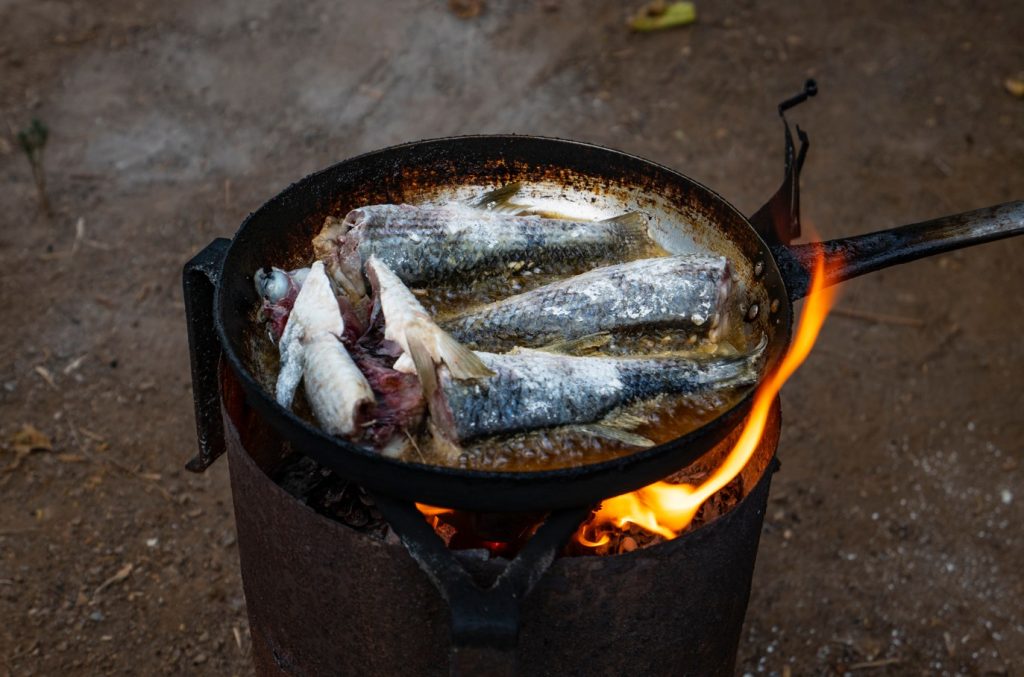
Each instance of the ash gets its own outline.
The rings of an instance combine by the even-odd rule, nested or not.
[[[300,455],[293,455],[283,461],[271,477],[282,489],[320,514],[380,540],[385,540],[391,529],[377,509],[372,498],[362,487],[336,475],[333,471],[321,465],[311,458]]]

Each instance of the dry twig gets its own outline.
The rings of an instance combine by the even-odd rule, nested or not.
[[[902,659],[898,657],[891,657],[893,658],[880,659],[851,664],[845,667],[847,672],[872,669],[894,665],[898,665],[902,663]]]

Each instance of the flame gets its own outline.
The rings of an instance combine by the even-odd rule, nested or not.
[[[611,540],[610,536],[606,533],[601,534],[597,541],[592,541],[587,538],[585,531],[582,527],[576,536],[577,540],[586,547],[596,548],[606,544]]]
[[[454,509],[432,506],[427,504],[415,503],[415,507],[426,516],[437,516],[454,512]]]
[[[415,507],[427,518],[427,522],[436,530],[440,524],[442,515],[452,514],[456,511],[450,508],[438,507],[420,503],[414,503]]]
[[[586,530],[609,524],[622,528],[632,524],[671,540],[688,526],[703,503],[710,497],[728,484],[741,472],[756,450],[765,429],[773,401],[783,385],[809,355],[835,296],[834,289],[825,287],[825,257],[819,252],[813,267],[810,289],[802,311],[797,335],[778,368],[769,374],[756,393],[746,424],[738,440],[721,465],[700,486],[657,482],[634,492],[605,500],[591,520],[584,524],[574,537],[577,542],[591,548],[607,543],[610,539],[606,533],[596,540],[586,536]]]

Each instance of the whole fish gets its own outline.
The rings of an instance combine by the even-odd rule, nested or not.
[[[492,374],[474,353],[459,343],[437,325],[413,294],[390,268],[374,255],[366,261],[366,273],[372,285],[376,299],[384,318],[384,339],[398,345],[403,352],[394,365],[394,369],[408,373],[418,369],[419,364],[430,364],[431,371],[438,364],[445,364],[450,375],[456,379],[470,379],[488,376]],[[422,351],[422,359],[420,363],[414,361],[413,351]]]
[[[759,366],[765,345],[763,341],[754,351],[745,355],[699,359],[692,357],[582,357],[558,355],[532,350],[508,354],[476,353],[495,376],[476,381],[454,380],[444,367],[435,370],[435,378],[424,383],[433,426],[447,439],[457,443],[477,437],[552,426],[594,422],[619,405],[663,394],[690,393],[754,384],[759,376]]]
[[[280,364],[275,395],[280,406],[290,407],[299,383],[303,382],[306,397],[320,426],[330,434],[348,436],[353,435],[375,401],[371,387],[352,359],[341,340],[345,327],[337,299],[321,262],[312,265],[296,296],[279,342]]]
[[[512,346],[542,346],[555,341],[566,341],[607,331],[643,327],[648,328],[673,327],[715,340],[724,326],[725,309],[731,286],[731,276],[727,260],[722,256],[683,255],[639,260],[603,267],[471,310],[441,323],[454,337],[475,348],[501,351]]]
[[[597,222],[547,218],[505,212],[509,197],[519,188],[516,183],[484,195],[472,204],[455,203],[440,205],[380,204],[353,209],[341,220],[329,217],[313,244],[316,257],[326,262],[332,278],[350,295],[365,294],[361,273],[362,264],[374,254],[405,283],[412,284],[437,280],[449,276],[491,270],[505,270],[531,261],[536,265],[585,263],[618,260],[632,252],[641,252],[652,246],[644,215],[634,212]]]

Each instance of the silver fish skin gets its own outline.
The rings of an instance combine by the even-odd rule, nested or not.
[[[476,381],[453,380],[444,367],[438,370],[436,385],[428,389],[429,404],[434,425],[449,440],[460,442],[483,436],[568,424],[582,424],[596,421],[620,405],[662,394],[692,393],[755,384],[764,348],[763,343],[750,354],[699,359],[691,357],[670,357],[629,358],[564,356],[530,350],[509,354],[477,353],[485,365],[496,373],[493,377]]]
[[[538,347],[557,341],[570,340],[602,332],[633,328],[672,327],[715,340],[724,327],[725,308],[731,289],[731,275],[726,257],[695,255],[682,255],[639,260],[599,268],[486,305],[441,322],[441,326],[459,340],[476,349],[505,350],[512,346]]]
[[[501,270],[511,264],[530,261],[537,265],[566,264],[620,260],[631,252],[638,252],[652,246],[644,216],[635,212],[596,222],[545,218],[535,215],[517,215],[455,203],[447,205],[384,204],[361,207],[351,211],[341,222],[331,218],[314,241],[316,256],[327,263],[329,271],[336,282],[345,289],[359,289],[361,264],[375,255],[407,285],[428,282],[468,273]]]
[[[315,262],[306,276],[292,307],[278,345],[280,354],[280,368],[275,389],[275,398],[281,406],[289,408],[300,381],[304,383],[304,392],[317,420],[325,431],[334,435],[349,436],[355,433],[363,412],[376,401],[371,387],[348,353],[341,340],[345,327],[336,297],[321,262]]]

